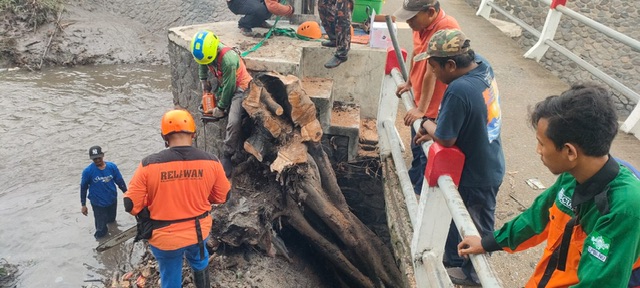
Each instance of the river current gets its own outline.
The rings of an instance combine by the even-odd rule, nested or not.
[[[101,253],[94,251],[99,242],[93,238],[94,228],[93,213],[89,204],[89,217],[80,213],[79,185],[82,170],[91,163],[87,152],[90,146],[99,145],[106,151],[104,159],[118,166],[127,184],[140,160],[145,156],[163,149],[159,126],[161,114],[173,107],[170,89],[170,72],[167,67],[122,65],[58,68],[39,72],[17,71],[0,73],[0,258],[18,266],[20,272],[16,287],[102,287],[101,280],[110,277],[114,271],[129,269],[141,255],[142,245],[128,243]],[[122,208],[122,195],[119,189],[117,222],[109,226],[111,236],[134,225],[136,220]]]

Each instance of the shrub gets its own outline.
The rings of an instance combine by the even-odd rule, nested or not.
[[[18,19],[36,27],[48,21],[56,15],[62,3],[62,0],[0,0],[0,14],[9,13],[13,14]]]

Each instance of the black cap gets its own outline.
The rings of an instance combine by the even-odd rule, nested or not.
[[[104,156],[104,152],[103,152],[101,147],[99,146],[92,146],[89,150],[89,155],[91,160],[98,158],[100,158]]]

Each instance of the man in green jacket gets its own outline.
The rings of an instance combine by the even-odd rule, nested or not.
[[[228,115],[223,151],[220,159],[225,171],[227,178],[231,178],[233,167],[231,161],[232,156],[241,149],[242,142],[242,121],[248,116],[242,105],[244,95],[252,78],[245,66],[244,62],[234,50],[224,45],[212,31],[204,30],[197,32],[192,39],[190,47],[195,61],[200,64],[198,74],[204,92],[212,92],[212,85],[209,80],[209,72],[213,75],[213,80],[218,88],[215,94],[217,106],[212,113],[213,118],[222,118]]]
[[[555,183],[535,199],[531,207],[493,233],[482,238],[474,236],[465,237],[458,247],[459,255],[479,254],[499,250],[510,252],[523,250],[546,241],[544,253],[526,287],[631,287],[638,273],[640,250],[640,182],[629,169],[617,163],[609,153],[612,142],[617,133],[618,124],[614,106],[608,91],[595,85],[577,85],[557,96],[551,96],[536,105],[530,119],[532,125],[536,130],[537,146],[536,150],[545,166],[554,174],[559,175]]]

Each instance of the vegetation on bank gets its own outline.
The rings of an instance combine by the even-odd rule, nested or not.
[[[18,271],[17,266],[10,264],[4,259],[0,259],[0,287],[15,287],[15,279],[16,281]]]
[[[6,66],[10,66],[15,60],[17,53],[16,47],[17,43],[17,39],[26,33],[35,31],[42,25],[48,22],[54,21],[62,6],[64,0],[0,0],[0,68]]]
[[[38,26],[48,21],[56,15],[62,3],[62,0],[0,0],[0,14],[12,13],[18,20],[25,22],[34,29]]]

